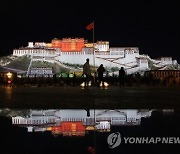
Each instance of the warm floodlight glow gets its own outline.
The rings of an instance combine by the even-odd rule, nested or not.
[[[80,84],[81,87],[85,87],[85,82],[84,82]],[[91,86],[91,80],[88,84],[88,86]]]
[[[11,80],[8,80],[8,84],[12,83],[11,82]]]
[[[105,81],[103,85],[103,82],[101,82],[99,86],[101,87],[105,86],[103,87],[108,87],[110,85],[106,82]]]
[[[52,131],[52,127],[47,127],[46,130],[48,131]]]
[[[84,87],[85,86],[85,82],[84,82],[79,85],[82,87]]]
[[[95,130],[94,126],[88,126],[87,125],[86,130]]]
[[[8,78],[11,78],[12,77],[12,73],[8,72],[7,75]]]
[[[107,87],[110,85],[106,82],[104,82],[104,86]]]
[[[91,80],[88,84],[88,86],[91,86]]]

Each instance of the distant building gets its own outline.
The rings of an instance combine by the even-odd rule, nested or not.
[[[33,42],[29,42],[27,47],[22,47],[18,49],[14,49],[13,51],[13,55],[16,56],[21,56],[26,55],[35,56],[48,57],[52,57],[56,56],[56,55],[58,51],[54,48],[50,48],[46,47],[46,46],[44,42],[40,43],[36,43],[34,44]]]
[[[85,47],[88,47],[86,48],[91,47],[92,48],[93,47],[93,43],[85,43]]]
[[[96,52],[99,51],[100,52],[101,51],[105,52],[109,52],[109,42],[107,41],[98,41],[94,44],[94,48]]]
[[[121,68],[122,66],[126,70],[127,74],[132,74],[136,72],[146,71],[151,69],[148,62],[152,62],[152,65],[159,68],[169,65],[178,64],[176,60],[172,60],[172,57],[162,57],[156,60],[152,59],[147,55],[139,55],[139,47],[110,47],[109,41],[98,41],[94,43],[90,43],[82,38],[67,38],[59,39],[55,38],[50,43],[38,42],[32,43],[34,42],[29,42],[28,46],[13,50],[13,55],[17,56],[30,55],[34,61],[35,60],[47,61],[52,63],[56,62],[67,63],[74,65],[78,65],[76,64],[83,65],[88,57],[90,61],[90,65],[98,67],[101,63],[102,64],[109,69],[113,67]]]
[[[173,64],[173,62],[172,57],[161,57],[161,62],[162,62],[166,64]]]
[[[64,52],[81,52],[83,47],[86,45],[84,45],[85,43],[84,38],[63,38],[62,41],[61,51]]]
[[[56,38],[52,40],[51,45],[52,43],[52,48],[59,48],[59,50],[62,46],[62,40],[60,40]]]
[[[180,78],[180,70],[150,70],[145,72],[147,73],[145,74],[152,74],[153,77],[158,79],[162,80],[166,78]]]
[[[148,62],[147,58],[142,57],[138,57],[137,60],[137,65],[142,68],[148,68]]]
[[[29,77],[53,77],[53,72],[52,68],[40,67],[36,68],[31,68],[30,70]]]
[[[161,81],[166,81],[167,83],[168,84],[173,85],[171,84],[175,85],[178,84],[176,85],[180,85],[180,70],[149,70],[151,71],[146,71],[145,73],[146,77],[147,75],[151,75],[153,78],[158,79]]]

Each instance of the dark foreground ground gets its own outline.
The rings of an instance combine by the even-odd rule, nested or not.
[[[113,149],[109,148],[107,141],[108,136],[112,133],[119,132],[123,138],[124,137],[180,137],[180,92],[180,88],[176,87],[126,87],[124,88],[116,86],[111,86],[106,89],[101,89],[97,87],[91,87],[88,89],[83,89],[80,87],[71,87],[66,86],[62,87],[34,87],[0,88],[0,109],[4,108],[19,109],[50,109],[54,108],[63,109],[67,108],[74,109],[88,109],[97,108],[106,109],[104,108],[113,109],[175,109],[175,114],[167,115],[165,116],[160,113],[156,112],[149,118],[143,118],[140,126],[123,126],[111,127],[111,132],[97,133],[99,132],[90,132],[82,137],[72,137],[54,136],[49,132],[39,132],[27,133],[27,129],[13,125],[12,124],[11,119],[7,117],[0,117],[0,136],[1,140],[0,149],[0,153],[5,154],[14,154],[18,153],[27,154],[48,154],[53,153],[64,154],[70,154],[74,153],[83,154],[90,154],[87,147],[95,147],[96,154],[145,154],[179,154],[180,144],[125,144],[123,139],[119,146]]]
[[[26,109],[33,108],[39,109],[54,108],[75,108],[84,109],[94,108],[124,109],[122,108],[129,109],[149,109],[153,108],[158,109],[158,108],[169,109],[180,109],[180,87],[125,87],[111,86],[106,89],[97,87],[90,87],[87,89],[83,89],[80,87],[71,87],[65,86],[67,87],[34,87],[0,88],[0,108],[12,108],[17,109],[15,108],[21,109],[28,108]]]

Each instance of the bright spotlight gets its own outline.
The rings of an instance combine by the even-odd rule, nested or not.
[[[88,84],[88,86],[91,86],[91,80]]]
[[[84,82],[79,85],[82,87],[84,87],[85,86],[85,82]]]
[[[12,77],[12,73],[8,72],[7,75],[8,78],[10,79]]]
[[[106,82],[104,82],[104,86],[107,87],[110,85]]]
[[[108,87],[110,85],[106,82],[103,83],[102,81],[99,86],[101,87],[105,86],[103,87]]]

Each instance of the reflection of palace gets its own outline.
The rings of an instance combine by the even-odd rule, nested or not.
[[[137,109],[129,110],[118,110],[120,109],[114,110],[89,110],[89,111],[77,109],[78,110],[69,109],[57,110],[51,109],[53,110],[30,110],[30,115],[24,116],[25,117],[19,116],[12,117],[12,124],[27,127],[28,132],[32,132],[33,131],[37,132],[50,131],[54,134],[61,134],[65,136],[70,136],[74,135],[79,136],[84,136],[86,131],[94,130],[102,132],[105,131],[110,131],[111,126],[130,125],[140,125],[142,116],[143,117],[150,117],[151,115],[152,110],[135,110]],[[94,117],[95,114],[95,119]]]

